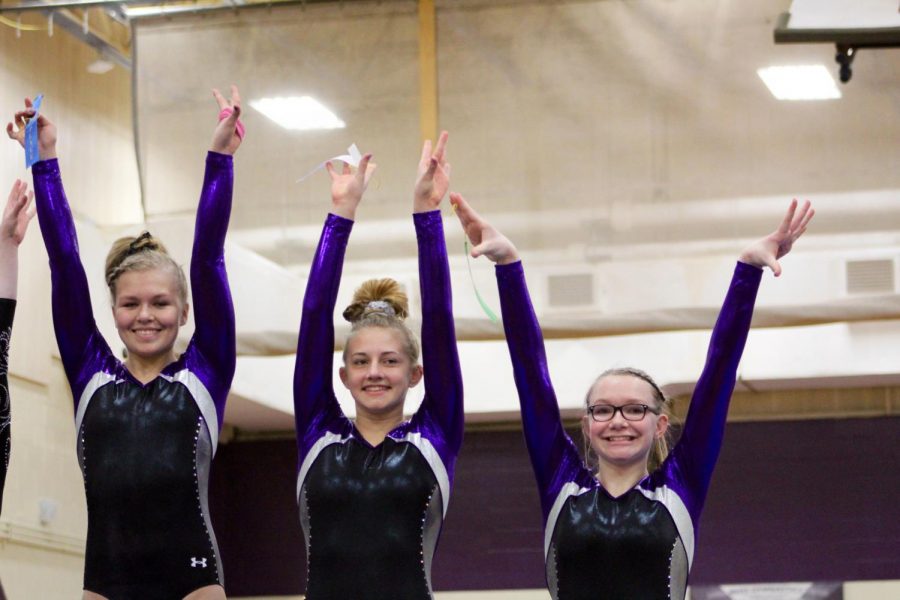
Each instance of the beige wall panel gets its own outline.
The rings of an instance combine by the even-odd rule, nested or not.
[[[13,378],[11,382],[12,412],[12,438],[10,463],[4,496],[3,520],[31,527],[40,527],[38,504],[41,499],[48,499],[58,503],[56,518],[44,528],[51,533],[84,538],[86,527],[86,514],[83,485],[77,460],[71,396],[59,362],[54,360],[54,374],[49,387],[39,386]]]
[[[879,581],[851,582],[844,585],[844,600],[886,600],[900,598],[900,580],[890,580],[888,581]]]
[[[0,545],[0,575],[7,597],[13,600],[39,599],[44,600],[71,600],[79,598],[83,579],[83,558],[72,554],[50,552],[36,547],[7,542]]]
[[[134,151],[131,115],[130,73],[118,66],[105,75],[90,75],[85,69],[97,56],[94,51],[57,28],[52,39],[44,32],[24,32],[19,39],[12,28],[0,27],[0,120],[5,126],[24,98],[40,92],[45,95],[43,110],[59,128],[58,152],[69,198],[76,213],[101,225],[129,223],[141,220],[140,195]],[[4,197],[13,178],[25,176],[23,151],[10,140],[0,144],[0,185]],[[35,23],[45,24],[45,20],[32,17]]]

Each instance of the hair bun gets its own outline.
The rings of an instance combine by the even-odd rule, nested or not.
[[[119,269],[124,261],[131,256],[143,252],[157,252],[168,257],[168,253],[164,245],[147,231],[136,237],[128,236],[117,239],[113,244],[107,256],[105,268],[106,283],[110,286],[119,274]]]
[[[400,320],[406,319],[408,312],[408,300],[399,283],[391,278],[366,280],[355,292],[352,303],[344,310],[343,315],[348,322],[355,323],[370,315],[379,315]]]

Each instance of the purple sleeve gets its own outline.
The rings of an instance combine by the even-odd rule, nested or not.
[[[333,377],[334,333],[333,315],[339,287],[346,245],[354,222],[330,213],[326,220],[311,268],[303,304],[294,375],[294,404],[298,449],[298,469],[302,464],[304,459],[312,446],[335,421],[344,419],[332,386]]]
[[[432,443],[445,466],[452,484],[455,463],[462,441],[464,426],[463,389],[453,316],[449,266],[441,213],[437,210],[413,215],[418,241],[420,289],[422,302],[422,327],[421,331],[425,393],[423,401],[412,422],[413,426]]]
[[[52,159],[36,163],[33,167],[34,191],[39,224],[49,258],[52,287],[52,308],[54,327],[61,358],[73,395],[76,411],[83,390],[91,377],[111,354],[94,321],[89,289],[84,269],[81,263],[74,223],[61,180],[58,160]]]
[[[667,484],[673,487],[684,502],[696,528],[722,443],[728,407],[735,383],[737,370],[749,331],[756,297],[762,274],[762,269],[739,262],[736,267],[731,284],[712,333],[705,366],[695,388],[680,439],[660,470]]]
[[[195,325],[195,332],[186,357],[188,368],[198,376],[210,393],[216,408],[220,431],[224,420],[225,403],[235,371],[236,351],[235,316],[225,267],[224,244],[231,211],[233,184],[233,161],[231,156],[210,151],[206,159],[206,170],[196,219],[190,272]]]
[[[514,377],[519,397],[526,442],[537,481],[545,523],[558,494],[566,483],[574,482],[583,487],[593,486],[593,478],[563,427],[555,394],[550,378],[542,334],[529,295],[521,261],[507,265],[497,265],[495,270],[499,288],[503,323],[514,372]]]

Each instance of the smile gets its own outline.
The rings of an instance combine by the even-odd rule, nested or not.
[[[132,331],[136,336],[141,337],[153,337],[161,331],[158,329],[137,329]]]

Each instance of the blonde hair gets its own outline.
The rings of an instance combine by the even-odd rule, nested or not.
[[[145,231],[139,237],[129,236],[120,238],[114,242],[106,258],[105,271],[105,277],[114,303],[116,298],[116,281],[123,273],[131,271],[144,271],[156,268],[167,268],[171,270],[177,282],[177,295],[183,306],[187,304],[187,281],[182,267],[175,262],[168,253],[164,245],[152,236],[149,232]]]
[[[650,385],[659,415],[666,415],[669,420],[670,426],[664,435],[656,438],[648,456],[648,472],[652,473],[659,468],[668,456],[672,430],[671,426],[674,419],[671,408],[672,402],[663,392],[651,376],[642,370],[631,367],[621,367],[608,369],[600,374],[589,387],[585,397],[585,409],[589,406],[591,392],[598,382],[609,376],[628,376],[637,378],[644,381]],[[596,460],[591,451],[592,450],[589,439],[585,436],[585,457],[592,466],[596,466]]]
[[[398,330],[404,337],[404,351],[413,365],[418,364],[419,354],[419,345],[415,336],[403,322],[409,314],[408,299],[399,283],[389,278],[367,280],[355,291],[352,303],[343,311],[343,317],[353,325],[344,347],[344,361],[346,362],[347,350],[354,335],[363,328],[378,327]]]

